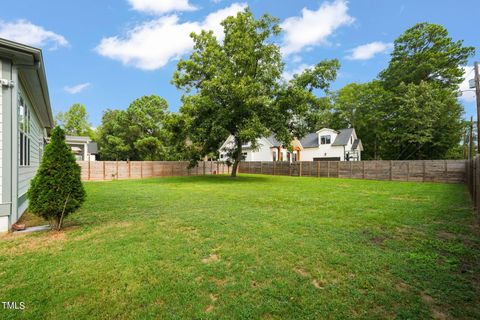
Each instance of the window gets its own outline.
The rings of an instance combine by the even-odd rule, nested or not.
[[[273,161],[277,161],[277,154],[274,150],[272,154],[273,156]]]
[[[321,137],[321,142],[322,146],[324,144],[330,144],[331,142],[331,136],[329,135],[324,135],[322,136]]]
[[[350,144],[353,144],[353,136],[351,136],[350,139]]]
[[[243,152],[242,155],[242,160],[246,160],[247,156],[247,152]]]
[[[18,120],[19,142],[19,166],[29,166],[30,164],[31,127],[31,115],[29,110],[22,96],[19,96],[18,109]]]

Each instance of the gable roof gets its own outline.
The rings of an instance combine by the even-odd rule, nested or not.
[[[266,140],[270,143],[271,143],[273,147],[281,147],[283,144],[277,140],[275,136],[273,135],[269,135],[271,136],[266,137]]]
[[[342,146],[347,145],[350,138],[352,134],[354,129],[352,128],[349,128],[345,129],[341,129],[336,137],[335,141],[332,144],[332,146]]]
[[[319,140],[318,133],[314,132],[307,135],[301,139],[300,138],[300,142],[303,148],[307,148],[318,147],[319,145]]]

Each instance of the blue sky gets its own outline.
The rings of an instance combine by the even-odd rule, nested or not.
[[[85,104],[94,127],[100,123],[103,110],[110,108],[125,109],[134,99],[144,95],[157,94],[167,100],[171,111],[179,110],[181,93],[169,82],[179,58],[188,56],[191,46],[188,33],[208,27],[221,37],[219,22],[224,17],[234,13],[248,5],[256,16],[268,13],[280,19],[284,32],[278,40],[286,63],[285,78],[323,59],[338,58],[341,62],[340,74],[332,87],[337,89],[350,82],[365,82],[371,80],[387,65],[392,43],[402,32],[416,23],[425,21],[444,25],[455,40],[463,39],[466,45],[473,46],[480,50],[480,35],[474,25],[480,9],[479,0],[422,0],[388,1],[384,0],[318,1],[255,0],[249,1],[200,0],[104,0],[64,1],[60,0],[2,2],[0,13],[0,37],[43,48],[52,105],[55,113],[67,110],[70,105],[77,102]],[[464,105],[466,118],[475,113],[474,97],[471,91],[459,99]],[[472,77],[471,67],[474,60],[480,60],[480,51],[467,65],[468,78]]]

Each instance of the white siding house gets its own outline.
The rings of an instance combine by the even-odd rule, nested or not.
[[[0,80],[1,84],[0,97],[0,216],[0,232],[7,231],[21,216],[28,207],[28,201],[26,196],[31,180],[34,176],[40,163],[48,130],[53,127],[53,120],[42,54],[42,50],[6,40],[0,38]]]
[[[96,161],[96,156],[98,147],[96,143],[92,142],[91,138],[84,136],[66,136],[65,143],[71,148],[72,152],[75,156],[76,160],[81,161]]]
[[[316,132],[307,135],[303,138],[299,140],[295,139],[291,144],[291,152],[273,136],[263,137],[257,140],[258,148],[253,148],[248,144],[243,146],[243,159],[246,161],[360,161],[363,148],[361,141],[357,136],[354,128],[335,130],[328,128],[324,128]],[[228,160],[228,151],[232,149],[234,145],[234,141],[233,136],[229,136],[219,150],[219,160]]]

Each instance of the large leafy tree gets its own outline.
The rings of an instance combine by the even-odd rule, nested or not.
[[[192,155],[195,159],[216,151],[230,134],[234,137],[234,144],[228,151],[233,162],[232,176],[236,176],[238,165],[242,156],[242,146],[249,143],[254,147],[261,136],[273,133],[288,146],[293,136],[301,137],[315,117],[319,103],[313,92],[314,88],[328,89],[329,82],[335,79],[339,61],[325,61],[297,76],[288,83],[282,81],[283,64],[279,48],[271,39],[280,33],[277,19],[266,14],[257,20],[248,8],[243,12],[239,13],[234,17],[229,17],[222,22],[224,30],[224,42],[217,40],[211,31],[203,31],[198,34],[192,33],[195,48],[188,60],[180,60],[172,81],[177,87],[185,90],[181,111],[187,119],[185,123],[192,144],[197,147]]]
[[[82,104],[76,103],[71,106],[66,112],[59,112],[56,116],[56,121],[58,125],[62,127],[67,135],[86,136],[93,137],[93,131],[90,124],[88,120],[88,115],[85,106]]]
[[[164,123],[167,116],[168,105],[164,99],[155,95],[144,96],[133,101],[125,111],[119,110],[107,110],[102,117],[102,124],[98,130],[100,151],[100,155],[103,159],[126,160],[163,160],[168,158],[167,145],[166,147],[167,132],[164,127]]]
[[[115,110],[107,109],[102,116],[102,124],[97,130],[100,155],[102,160],[126,160],[131,158],[133,151],[127,141],[128,137],[128,131],[126,130],[128,123],[126,116],[125,111],[121,110]]]
[[[411,83],[418,84],[422,81],[433,82],[445,87],[456,89],[462,80],[463,72],[461,66],[466,64],[469,57],[473,55],[475,51],[474,47],[465,47],[462,40],[454,41],[449,35],[447,29],[440,25],[428,23],[419,23],[404,32],[400,37],[395,40],[394,47],[388,68],[380,73],[380,78],[387,88],[394,88],[403,82],[407,84]]]
[[[423,81],[418,84],[402,84],[397,88],[388,122],[387,142],[388,148],[385,156],[390,159],[445,159],[452,149],[456,148],[459,144],[464,132],[464,128],[461,118],[463,111],[462,107],[458,102],[454,93],[441,87],[437,84]]]
[[[52,228],[61,229],[64,218],[78,209],[85,199],[85,192],[80,177],[81,171],[70,149],[65,142],[65,133],[59,126],[52,130],[51,142],[45,147],[45,151],[39,168],[34,178],[32,179],[30,188],[28,192],[29,204],[29,210],[35,214],[40,216],[49,221]]]
[[[373,81],[363,84],[351,83],[338,90],[334,95],[334,103],[332,119],[330,123],[332,127],[339,128],[354,127],[359,137],[361,137],[364,150],[361,157],[366,160],[371,159],[377,159],[381,158],[387,146],[386,133],[390,131],[387,122],[389,111],[392,101],[392,94],[384,89],[382,85],[379,81]]]

